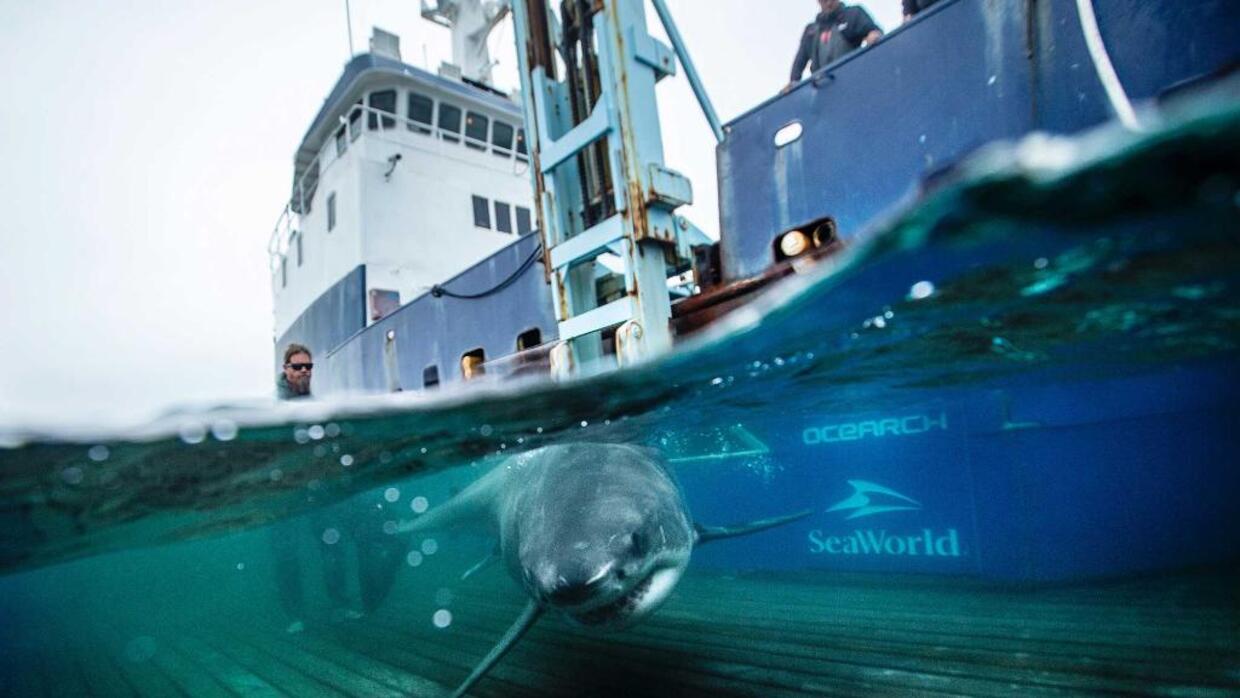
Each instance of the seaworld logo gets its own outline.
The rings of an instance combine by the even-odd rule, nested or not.
[[[925,433],[935,430],[947,431],[948,427],[946,412],[940,412],[937,416],[929,415],[915,415],[902,417],[846,422],[808,428],[803,431],[803,442],[807,445],[814,445],[843,442],[855,441],[867,438],[880,438],[892,436],[905,436]]]
[[[847,511],[851,510],[851,514],[845,517],[849,520],[886,512],[921,509],[920,503],[889,488],[871,482],[859,480],[849,480],[848,484],[855,490],[852,495],[829,508],[826,512]],[[880,503],[876,504],[870,495],[886,495],[891,503],[886,504]]]
[[[821,530],[812,530],[809,535],[811,554],[854,555],[925,556],[962,557],[957,529],[952,528],[939,535],[930,529],[924,529],[918,534],[891,535],[885,530],[855,530],[851,534],[840,536],[824,536]]]
[[[826,535],[820,528],[809,532],[810,553],[815,554],[852,555],[923,556],[962,557],[958,529],[950,528],[940,534],[927,527],[916,533],[893,534],[884,529],[858,529],[842,535]],[[827,512],[847,512],[846,521],[884,513],[921,510],[922,506],[919,502],[896,491],[878,484],[861,480],[848,480],[854,493],[830,507]]]

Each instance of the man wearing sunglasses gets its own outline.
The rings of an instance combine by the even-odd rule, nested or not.
[[[283,371],[277,378],[277,395],[280,400],[290,400],[306,398],[310,397],[310,387],[313,365],[311,353],[307,347],[294,343],[288,346],[284,353]]]

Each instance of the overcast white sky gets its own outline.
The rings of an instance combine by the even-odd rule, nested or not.
[[[137,419],[169,405],[265,396],[271,393],[272,320],[266,242],[290,188],[292,153],[349,55],[343,0],[206,0],[170,3],[163,0],[0,0],[0,302],[0,423]],[[800,30],[817,13],[815,0],[668,0],[720,117],[727,121],[775,93],[785,82]],[[667,164],[691,177],[698,202],[685,213],[708,232],[718,230],[713,140],[682,77],[660,86]],[[353,42],[363,52],[373,24],[401,35],[405,62],[432,68],[450,57],[447,31],[419,18],[417,0],[352,0]],[[507,24],[493,37],[501,86],[516,87],[511,25]],[[899,0],[863,2],[885,30],[899,23]]]

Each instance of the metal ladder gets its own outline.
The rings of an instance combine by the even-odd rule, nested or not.
[[[670,303],[667,285],[667,260],[678,253],[678,227],[685,223],[674,215],[675,208],[693,201],[689,180],[664,166],[661,130],[656,106],[655,84],[677,70],[673,50],[647,34],[643,0],[569,0],[556,3],[562,11],[554,13],[546,0],[513,0],[513,12],[539,223],[554,298],[561,343],[552,353],[552,374],[563,377],[600,358],[603,348],[597,332],[616,326],[616,358],[622,366],[664,353],[671,348]],[[595,264],[600,254],[617,251],[624,264],[625,296],[600,306],[595,289]],[[661,1],[654,1],[697,92],[700,86]],[[708,102],[702,101],[717,136],[722,136]]]

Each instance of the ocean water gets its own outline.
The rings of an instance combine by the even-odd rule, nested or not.
[[[694,519],[709,526],[810,510],[810,517],[773,530],[702,547],[665,607],[630,630],[599,634],[548,616],[474,689],[477,695],[1133,694],[1236,695],[1240,687],[1240,476],[1235,465],[1240,429],[1240,110],[1227,98],[1185,105],[1142,135],[1106,131],[1075,139],[1035,138],[982,153],[841,255],[804,272],[657,363],[562,383],[487,384],[433,395],[370,396],[310,404],[222,406],[111,432],[0,426],[0,695],[439,695],[459,684],[518,614],[525,596],[497,564],[462,579],[494,543],[468,530],[410,536],[403,525],[444,502],[506,457],[546,445],[583,442],[636,444],[656,450],[680,485]]]

